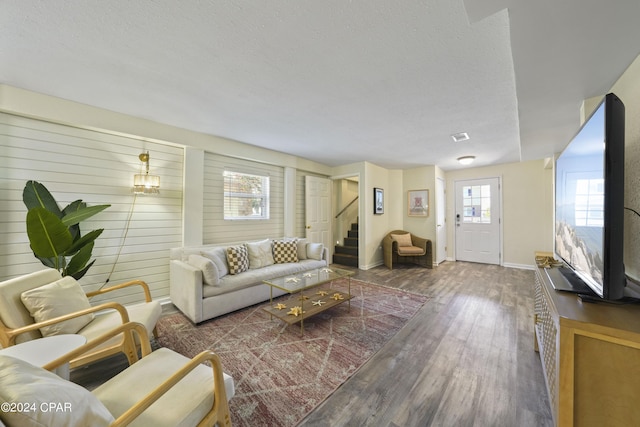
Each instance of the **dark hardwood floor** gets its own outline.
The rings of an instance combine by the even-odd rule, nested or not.
[[[553,426],[539,355],[533,349],[533,290],[534,272],[474,263],[446,262],[431,270],[413,266],[401,266],[391,271],[383,266],[364,271],[357,270],[355,278],[374,283],[403,289],[432,297],[408,324],[355,374],[322,404],[301,422],[300,426]]]
[[[431,298],[402,330],[321,405],[313,411],[301,422],[299,426],[400,426],[404,427],[445,426],[520,426],[553,426],[539,355],[533,349],[533,271],[507,268],[491,265],[447,261],[434,269],[402,265],[391,271],[382,266],[365,271],[343,266],[356,272],[354,278],[365,281],[427,295]],[[90,388],[121,370],[125,366],[123,357],[73,371],[71,379]]]

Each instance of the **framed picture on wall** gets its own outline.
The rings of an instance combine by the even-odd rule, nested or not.
[[[379,188],[374,188],[374,214],[379,215],[383,214],[384,212],[384,196],[383,189]]]
[[[425,189],[420,190],[412,190],[408,191],[408,216],[427,217],[429,216],[429,190]]]

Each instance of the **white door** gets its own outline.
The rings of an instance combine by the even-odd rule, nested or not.
[[[306,238],[312,242],[322,242],[328,248],[331,254],[331,245],[332,241],[331,234],[331,187],[332,181],[329,179],[310,176],[305,176],[305,196]]]
[[[436,183],[436,228],[437,226],[436,235],[436,264],[440,264],[446,260],[447,246],[446,215],[445,217],[446,206],[445,187],[445,181],[441,178],[437,178]]]
[[[460,261],[466,261],[501,265],[500,212],[500,187],[499,178],[488,178],[475,180],[457,181],[455,185],[456,189],[455,227],[456,259]]]

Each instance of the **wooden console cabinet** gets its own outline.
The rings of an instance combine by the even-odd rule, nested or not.
[[[604,303],[584,303],[574,294],[554,290],[544,268],[537,268],[535,276],[535,306],[534,310],[535,348],[540,353],[549,399],[556,426],[640,426],[640,305],[616,306]]]

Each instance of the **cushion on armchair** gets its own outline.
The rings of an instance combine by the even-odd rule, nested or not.
[[[16,407],[16,411],[4,410],[4,404],[0,417],[7,426],[59,427],[76,426],[108,426],[114,421],[114,417],[100,401],[90,392],[84,388],[72,382],[64,380],[53,373],[16,358],[5,356],[0,356],[0,403],[22,405],[21,407]]]
[[[399,248],[404,247],[410,247],[414,245],[412,245],[411,234],[407,233],[408,234],[391,234],[392,239],[397,242]]]
[[[66,276],[56,281],[21,293],[22,302],[36,322],[40,322],[85,309],[90,308],[91,305],[85,293],[78,282],[72,276]],[[46,336],[69,333],[75,333],[85,326],[94,319],[94,313],[86,315],[48,326],[40,328],[42,335]]]

